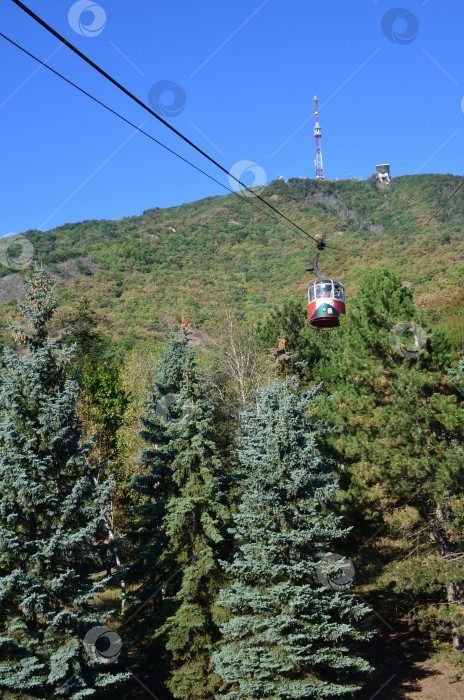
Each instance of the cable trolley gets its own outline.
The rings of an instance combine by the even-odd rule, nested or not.
[[[318,280],[310,284],[308,288],[309,320],[311,325],[317,328],[335,328],[340,326],[339,316],[345,315],[345,293],[343,285],[341,283],[326,277],[320,272],[317,265],[319,256],[326,244],[323,240],[318,240],[317,245],[318,250],[314,259],[312,267],[307,270],[314,271],[317,276]]]

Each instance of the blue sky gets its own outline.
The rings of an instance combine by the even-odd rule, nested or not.
[[[146,102],[150,97],[170,122],[229,169],[241,160],[257,163],[269,181],[280,177],[314,177],[313,94],[319,97],[325,179],[357,177],[364,180],[374,172],[376,163],[390,162],[393,176],[426,172],[463,174],[464,116],[464,64],[462,60],[464,5],[461,0],[419,0],[414,2],[371,0],[313,2],[309,0],[203,0],[199,3],[158,0],[102,0],[85,11],[86,2],[28,0],[32,9]],[[64,223],[97,218],[113,219],[142,213],[145,208],[172,206],[225,191],[181,162],[58,79],[0,38],[0,119],[2,138],[0,236],[33,228],[47,230]],[[228,185],[227,178],[151,117],[130,101],[30,19],[9,0],[4,0],[0,11],[2,31],[161,140]],[[176,94],[164,89],[168,82],[177,86]],[[248,185],[254,181],[251,172],[243,176]]]

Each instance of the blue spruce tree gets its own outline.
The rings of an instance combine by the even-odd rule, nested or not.
[[[337,517],[326,508],[334,498],[337,488],[336,478],[318,452],[314,432],[306,416],[312,393],[297,394],[297,380],[292,378],[284,382],[276,382],[262,391],[256,413],[245,413],[239,437],[239,469],[244,475],[241,497],[232,530],[237,548],[232,563],[225,566],[234,583],[220,591],[219,602],[229,613],[230,619],[221,625],[225,643],[213,656],[216,671],[228,684],[228,690],[215,696],[224,700],[276,700],[338,697],[351,694],[358,686],[350,679],[371,667],[353,652],[353,643],[369,636],[359,623],[369,609],[342,590],[334,590],[326,584],[329,579],[339,580],[340,570],[337,563],[326,564],[324,559],[332,542],[346,533]]]
[[[92,601],[104,588],[104,580],[96,581],[92,575],[102,569],[107,506],[112,485],[106,481],[98,483],[98,472],[87,463],[89,446],[80,444],[80,428],[75,409],[78,385],[66,372],[73,352],[59,341],[51,341],[46,327],[57,306],[50,280],[43,271],[37,271],[27,281],[26,302],[19,305],[30,328],[10,327],[16,340],[26,352],[19,354],[5,349],[0,373],[0,696],[10,698],[48,698],[54,693],[60,697],[77,699],[94,695],[97,689],[117,684],[127,675],[113,670],[114,666],[103,666],[91,658],[83,642],[85,635],[94,627],[101,626],[108,614],[101,614]]]

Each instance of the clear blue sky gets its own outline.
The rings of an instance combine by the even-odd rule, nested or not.
[[[269,181],[279,177],[314,177],[313,94],[319,95],[325,179],[371,176],[377,163],[390,162],[393,176],[416,173],[463,173],[464,119],[464,63],[462,59],[464,8],[462,0],[422,0],[394,4],[389,0],[328,1],[296,0],[202,0],[198,2],[155,0],[101,0],[93,13],[67,0],[29,0],[29,7],[145,101],[153,85],[169,80],[179,86],[174,106],[179,113],[166,118],[229,169],[238,161],[249,160],[263,168]],[[2,145],[0,236],[33,228],[47,230],[64,223],[97,218],[113,219],[141,213],[146,208],[171,206],[225,191],[169,154],[42,68],[34,74],[38,65],[0,38],[1,81],[0,110]],[[1,30],[137,123],[227,183],[227,177],[196,155],[169,131],[92,71],[8,0],[2,0]],[[161,109],[168,109],[173,92],[161,94]]]

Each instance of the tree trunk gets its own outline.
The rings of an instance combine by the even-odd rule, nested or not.
[[[454,551],[454,548],[452,544],[449,540],[446,534],[446,523],[441,505],[438,501],[436,504],[436,515],[438,527],[437,533],[442,555],[443,557]],[[460,592],[454,583],[450,583],[446,585],[447,602],[450,606],[458,604],[459,606]],[[462,636],[458,631],[458,625],[451,621],[451,628],[453,647],[456,651],[461,651],[463,647],[463,640]]]
[[[113,553],[116,570],[120,569],[121,565],[121,562],[119,554],[119,549],[118,545],[114,541],[115,539],[114,534],[113,517],[111,514],[111,523],[107,521],[106,524],[110,546],[112,545],[112,549]],[[125,600],[126,588],[125,581],[121,580],[120,584],[121,592],[121,612],[123,613],[125,609]],[[113,506],[112,508],[112,514],[113,512]],[[110,570],[111,572],[111,565]]]

